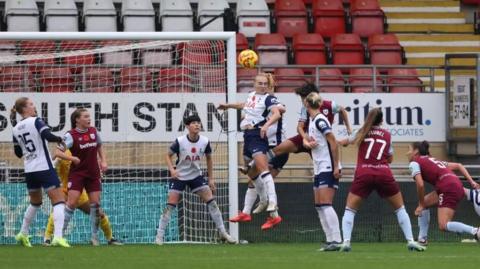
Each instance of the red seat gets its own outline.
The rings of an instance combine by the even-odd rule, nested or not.
[[[181,43],[177,46],[177,50],[179,50],[181,55],[181,60],[182,64],[190,64],[194,65],[203,64],[219,63],[223,63],[225,56],[225,49],[223,41],[216,41],[203,40],[199,41],[196,41]]]
[[[275,16],[277,28],[277,33],[283,34],[285,37],[290,38],[294,37],[295,34],[303,34],[308,33],[308,29],[307,12],[305,5],[301,0],[275,0]]]
[[[388,75],[387,82],[389,89],[390,93],[418,93],[422,92],[423,85],[421,80],[418,78],[418,74],[416,69],[398,68],[400,69],[392,69],[388,71]]]
[[[248,41],[244,34],[240,33],[236,33],[236,46],[237,56],[242,51],[246,49],[249,49],[249,46]]]
[[[110,52],[103,53],[103,57],[102,55],[104,65],[105,64],[118,65],[131,65],[133,62],[133,49],[131,50],[122,50]],[[133,43],[131,41],[123,40],[105,40],[100,42],[100,46],[103,47],[112,47],[114,50],[113,46],[114,47],[130,45]]]
[[[293,93],[296,88],[300,87],[305,84],[306,80],[305,79],[304,71],[300,68],[277,68],[274,72],[276,83],[276,87],[275,92]]]
[[[357,34],[363,37],[368,37],[375,34],[384,34],[384,25],[385,15],[383,11],[380,7],[378,0],[351,0],[351,7],[350,11],[352,23],[352,32]]]
[[[73,92],[75,88],[74,78],[69,67],[46,67],[39,70],[39,78],[40,86],[43,92]]]
[[[221,67],[209,67],[200,69],[196,72],[196,76],[199,82],[194,84],[198,86],[198,92],[219,92],[226,93],[227,89],[225,68]]]
[[[5,92],[29,92],[34,89],[31,75],[28,69],[21,67],[16,67],[4,66],[0,68],[0,91]]]
[[[30,66],[30,70],[35,72],[44,67],[42,66],[55,64],[55,58],[53,54],[56,52],[56,43],[52,40],[22,40],[19,45],[20,49],[20,54],[27,55],[37,55],[45,58],[43,59],[29,59],[25,62]],[[35,56],[32,56],[32,58],[35,58]]]
[[[189,70],[185,68],[164,68],[159,70],[157,83],[158,91],[166,93],[173,92],[192,92],[192,88],[191,77]]]
[[[326,52],[325,43],[321,35],[316,33],[312,34],[300,34],[295,36],[293,40],[293,47],[295,62],[296,64],[307,65],[323,65],[327,63],[326,58]],[[308,73],[312,73],[313,69],[309,68],[305,68],[304,72]]]
[[[110,68],[102,67],[85,67],[80,75],[82,78],[82,88],[83,92],[114,92],[114,77]]]
[[[127,67],[120,70],[120,84],[122,92],[152,92],[152,76],[149,70],[142,67]]]
[[[320,34],[324,37],[330,38],[336,34],[345,33],[345,13],[343,5],[342,0],[314,0],[313,3],[312,15],[314,19],[314,26],[315,32]]]
[[[378,65],[401,65],[403,62],[403,50],[395,34],[382,34],[380,35],[373,35],[369,37],[368,44],[368,48],[370,52],[370,56],[371,64]]]
[[[249,92],[254,90],[254,79],[257,74],[258,74],[258,70],[256,69],[241,68],[237,68],[237,92]]]
[[[288,53],[287,44],[285,39],[283,35],[277,33],[275,34],[257,34],[255,38],[255,49],[258,54],[259,58],[259,65],[279,64],[284,65],[288,64]]]
[[[333,37],[331,43],[331,47],[333,55],[333,64],[338,65],[359,65],[364,64],[364,48],[360,39],[358,35],[354,34],[338,34]],[[348,72],[348,69],[343,69],[342,72]]]
[[[368,93],[374,91],[373,80],[373,68],[355,68],[350,71],[349,81],[350,89],[351,87],[351,92],[356,93]],[[376,83],[375,92],[381,92],[382,86],[382,80],[380,76],[380,73],[377,69],[375,73],[376,75]]]
[[[318,87],[321,92],[326,92],[341,93],[345,92],[344,81],[342,74],[343,73],[339,70],[341,69],[334,68],[334,69],[327,68],[323,69],[323,68],[319,70],[319,83]]]
[[[63,59],[64,63],[72,66],[72,71],[75,73],[79,72],[83,69],[78,65],[90,65],[94,63],[95,57],[93,53],[85,55],[68,56]],[[65,40],[60,42],[60,48],[62,52],[68,51],[85,50],[91,50],[95,48],[95,43],[91,41],[81,40]]]

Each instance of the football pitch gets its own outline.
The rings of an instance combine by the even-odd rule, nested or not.
[[[403,243],[354,243],[352,252],[347,253],[329,252],[318,252],[319,244],[302,244],[292,243],[284,244],[276,243],[272,244],[225,245],[186,245],[180,244],[159,246],[149,245],[129,245],[117,247],[107,246],[96,247],[86,246],[75,246],[70,249],[64,249],[38,246],[28,249],[18,246],[0,246],[0,268],[66,268],[70,269],[79,268],[175,268],[186,268],[190,269],[205,268],[213,269],[218,268],[259,268],[263,269],[272,268],[278,269],[283,268],[295,269],[312,268],[338,268],[363,269],[386,268],[390,269],[399,268],[443,268],[456,269],[477,268],[480,261],[480,245],[473,243],[468,244],[456,243],[431,243],[426,252],[421,253],[408,251]]]

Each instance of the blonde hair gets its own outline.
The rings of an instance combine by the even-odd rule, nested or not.
[[[307,105],[308,106],[313,109],[319,109],[323,100],[319,94],[315,92],[312,92],[306,96],[305,101]]]
[[[371,110],[370,110],[367,116],[363,125],[358,131],[358,132],[354,141],[357,146],[361,146],[360,145],[363,141],[372,127],[377,126],[381,124],[383,120],[383,114],[380,108],[375,108]]]
[[[270,92],[274,92],[275,90],[275,81],[274,77],[271,73],[261,72],[257,74],[256,77],[261,76],[265,77],[267,79],[268,85],[268,89]]]
[[[27,103],[29,99],[28,97],[21,97],[16,100],[14,105],[11,109],[10,114],[10,118],[12,125],[15,125],[16,123],[16,113],[23,114],[24,110],[24,109],[27,105]]]

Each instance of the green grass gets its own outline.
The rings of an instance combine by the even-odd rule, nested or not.
[[[265,269],[270,268],[281,269],[326,268],[330,269],[339,268],[351,269],[400,268],[441,268],[458,269],[477,268],[480,262],[479,245],[475,244],[447,243],[432,243],[426,252],[420,253],[407,251],[404,243],[354,243],[352,253],[327,253],[317,252],[319,244],[254,244],[233,246],[229,245],[167,245],[163,246],[143,245],[130,245],[119,247],[104,246],[95,248],[90,246],[76,246],[70,249],[65,249],[37,246],[31,249],[27,249],[19,246],[0,246],[0,268],[62,268],[67,269],[80,268],[84,269],[93,268],[134,268],[138,269],[149,268],[186,268],[190,269],[205,268],[213,269],[218,268],[258,268]]]

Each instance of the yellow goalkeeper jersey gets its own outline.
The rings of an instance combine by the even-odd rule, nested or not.
[[[68,191],[68,177],[71,164],[71,161],[58,158],[58,161],[56,165],[56,171],[61,183],[62,189],[66,194]],[[71,151],[66,149],[65,154],[69,156],[72,156]]]

